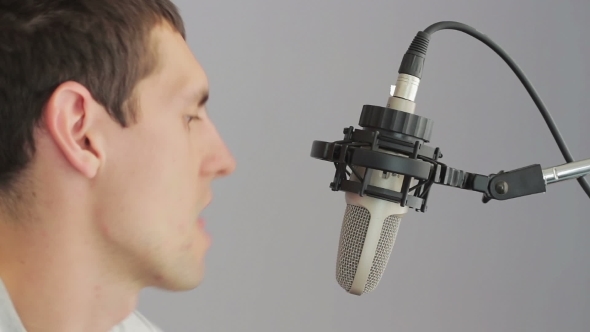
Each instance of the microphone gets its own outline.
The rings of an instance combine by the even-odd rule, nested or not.
[[[373,291],[377,286],[387,266],[403,216],[408,212],[409,208],[393,202],[370,196],[364,196],[348,191],[345,195],[346,206],[340,234],[336,267],[336,279],[339,285],[350,294],[359,295]],[[407,52],[398,71],[399,75],[396,84],[392,87],[386,108],[364,107],[359,124],[365,129],[377,129],[393,137],[401,138],[413,143],[429,138],[432,126],[431,120],[413,116],[416,106],[415,101],[420,81],[428,39],[423,33],[417,35]],[[404,182],[404,175],[382,171],[369,170],[365,176],[369,178],[368,185],[401,193]],[[366,168],[353,166],[354,174],[351,174],[351,181],[361,182],[357,174],[366,172]],[[408,156],[380,147],[376,151],[402,157]],[[417,180],[411,180],[410,184],[415,185]]]
[[[370,196],[362,196],[353,192],[346,192],[345,197],[346,207],[342,223],[336,266],[336,278],[339,285],[350,294],[359,295],[373,291],[377,287],[389,260],[402,218],[409,210],[408,206],[403,206],[397,203]],[[365,107],[358,124],[367,130],[376,129],[385,134],[404,139],[413,143],[429,138],[432,125],[430,120],[414,116],[416,95],[419,84],[425,48],[424,44],[429,42],[421,36],[412,43],[398,72],[399,74],[396,85],[392,86],[386,108]],[[369,169],[365,176],[369,178],[368,185],[401,193],[405,175]],[[359,178],[356,174],[365,173],[366,168],[353,166],[354,174],[351,174],[351,181],[359,183]],[[408,158],[404,155],[385,148],[380,148],[375,151]],[[412,180],[410,185],[415,185],[417,180]]]
[[[528,79],[507,53],[485,35],[464,24],[451,21],[441,21],[417,33],[403,58],[396,84],[392,89],[386,107],[364,105],[359,122],[360,129],[349,127],[344,129],[345,139],[333,142],[313,141],[310,157],[333,162],[336,168],[334,179],[330,184],[332,191],[345,191],[346,207],[342,223],[336,268],[336,278],[339,285],[348,293],[359,295],[371,292],[378,286],[391,255],[402,218],[411,209],[421,212],[426,212],[431,186],[436,184],[483,193],[482,202],[487,203],[492,200],[505,200],[545,192],[548,184],[576,178],[584,191],[590,198],[590,186],[583,177],[590,174],[590,159],[575,162],[548,111]],[[457,30],[470,35],[481,41],[502,57],[524,85],[546,121],[568,164],[543,169],[538,163],[510,171],[501,171],[488,176],[464,171],[450,167],[439,161],[443,156],[439,148],[426,145],[431,139],[433,120],[415,114],[415,100],[421,78],[430,37],[434,32],[446,29]]]

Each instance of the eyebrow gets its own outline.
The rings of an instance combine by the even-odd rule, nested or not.
[[[192,98],[191,99],[194,103],[194,101],[198,102],[198,107],[201,107],[206,104],[209,99],[209,90],[207,89],[203,89],[198,92],[194,93]]]
[[[195,99],[198,100],[198,106],[201,107],[206,104],[209,99],[209,90],[204,90],[199,93],[197,93]]]
[[[203,88],[199,90],[192,89],[192,91],[187,91],[183,98],[187,106],[191,106],[192,108],[197,102],[197,107],[201,108],[202,107],[207,103],[210,97],[209,95],[209,91],[207,88]]]

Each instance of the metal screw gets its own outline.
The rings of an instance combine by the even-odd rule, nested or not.
[[[508,184],[504,181],[500,181],[502,182],[498,182],[495,186],[495,189],[498,194],[502,195],[507,193],[508,191]]]

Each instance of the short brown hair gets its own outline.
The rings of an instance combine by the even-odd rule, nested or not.
[[[35,151],[34,130],[43,114],[44,107],[54,90],[63,82],[75,81],[85,86],[97,101],[103,105],[114,119],[123,126],[127,126],[135,120],[136,111],[133,102],[135,85],[154,70],[158,60],[150,41],[151,31],[159,22],[166,22],[185,38],[184,24],[176,6],[170,0],[0,0],[0,197],[11,192],[19,176],[27,167]]]

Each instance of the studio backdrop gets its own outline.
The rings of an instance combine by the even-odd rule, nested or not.
[[[547,193],[501,202],[481,203],[481,194],[442,186],[432,187],[427,212],[410,211],[402,220],[393,250],[379,285],[373,292],[359,296],[347,293],[336,282],[336,258],[345,206],[343,192],[332,192],[329,187],[334,175],[334,166],[309,157],[312,140],[341,140],[344,127],[357,127],[363,104],[385,106],[403,56],[417,32],[436,22],[451,20],[471,25],[503,47],[526,74],[542,98],[576,159],[590,158],[590,42],[590,3],[585,0],[559,1],[519,0],[474,0],[361,1],[305,0],[202,1],[176,0],[186,23],[189,45],[208,74],[211,90],[209,114],[238,161],[235,174],[214,183],[214,201],[204,214],[214,241],[207,257],[206,277],[200,287],[187,293],[172,293],[149,289],[142,293],[138,309],[166,331],[252,331],[260,332],[319,331],[440,331],[588,331],[590,327],[590,201],[575,180],[549,186]],[[483,175],[537,163],[549,167],[565,162],[541,114],[517,78],[502,59],[481,42],[459,31],[438,31],[431,39],[414,112],[434,121],[430,145],[442,148],[445,163]]]

